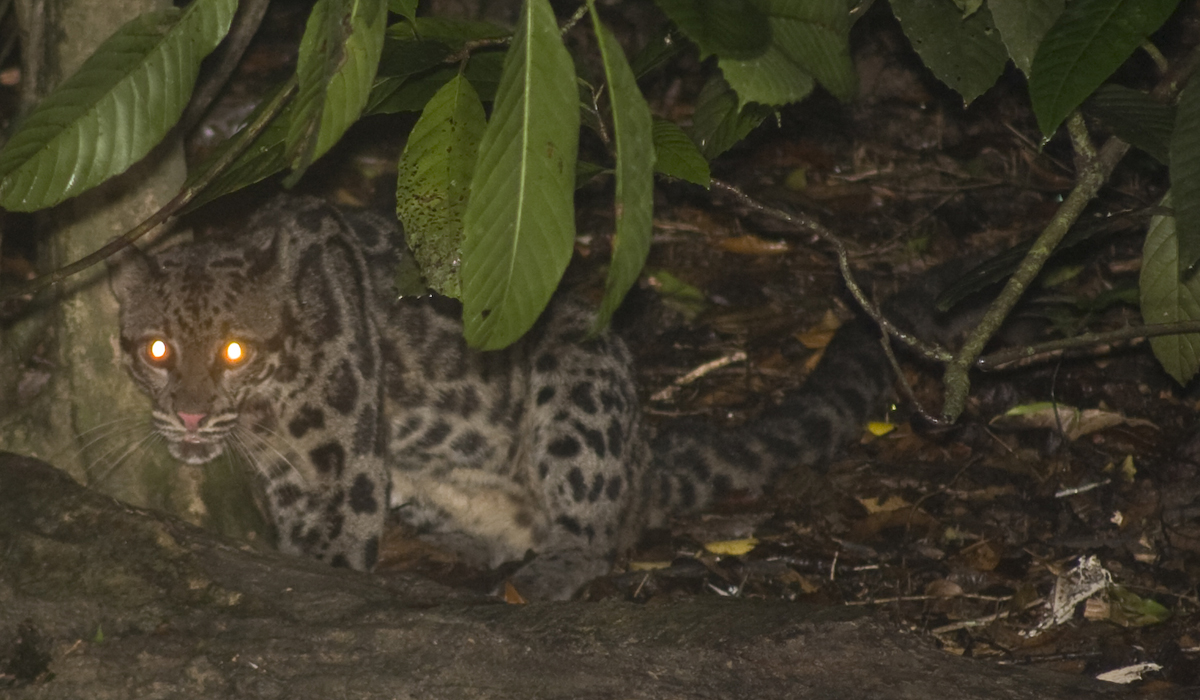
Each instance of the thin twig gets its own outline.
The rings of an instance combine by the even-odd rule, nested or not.
[[[1132,345],[1151,337],[1200,333],[1200,321],[1185,321],[1173,323],[1130,326],[1115,331],[1091,333],[1015,348],[998,351],[979,358],[975,366],[981,370],[990,371],[999,370],[1057,359],[1072,350],[1087,350],[1091,355],[1111,352],[1116,344],[1127,342]]]
[[[651,401],[669,401],[680,388],[692,383],[716,370],[735,363],[744,361],[748,358],[744,351],[735,351],[734,353],[716,359],[703,364],[677,379],[669,386],[657,392],[651,396]]]
[[[903,343],[926,358],[938,362],[949,362],[953,356],[949,351],[937,345],[927,343],[899,329],[890,322],[868,298],[866,294],[855,280],[850,266],[848,250],[843,241],[816,220],[803,213],[791,213],[765,205],[746,194],[735,186],[716,179],[711,179],[712,188],[731,195],[743,206],[758,213],[810,231],[834,248],[841,272],[848,289],[856,301],[863,309],[887,334]]]
[[[216,58],[216,64],[207,73],[207,77],[195,89],[179,122],[178,128],[182,133],[190,132],[205,114],[240,62],[251,40],[255,36],[269,5],[269,0],[246,0],[240,3],[232,26],[215,55],[210,57],[209,64]]]
[[[575,12],[560,29],[560,35],[564,35],[570,31],[583,17],[588,11],[588,3],[584,3],[579,6]]]

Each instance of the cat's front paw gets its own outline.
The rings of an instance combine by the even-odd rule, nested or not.
[[[610,569],[609,562],[591,553],[576,551],[562,552],[543,552],[505,580],[526,601],[569,600],[587,583],[608,573]],[[504,595],[505,591],[500,589],[497,594]]]

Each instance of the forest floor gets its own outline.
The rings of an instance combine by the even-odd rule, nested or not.
[[[676,520],[669,531],[652,535],[612,575],[591,585],[587,598],[644,601],[691,596],[785,599],[832,606],[867,606],[905,626],[931,635],[950,653],[1092,675],[1140,664],[1158,664],[1147,682],[1200,686],[1200,443],[1196,413],[1199,397],[1167,376],[1144,343],[975,377],[966,413],[953,427],[933,429],[905,402],[878,421],[892,423],[886,435],[865,434],[823,474],[802,469],[763,498],[732,499],[708,514]],[[764,203],[811,214],[849,243],[858,279],[880,297],[935,265],[1003,253],[1038,235],[1074,182],[1069,146],[1057,139],[1042,148],[1020,76],[1011,70],[997,87],[968,107],[922,70],[890,16],[877,11],[856,26],[861,96],[848,106],[819,93],[764,125],[714,164],[714,176]],[[656,199],[655,236],[648,269],[616,324],[636,353],[648,416],[704,416],[720,425],[738,425],[803,381],[835,326],[853,313],[831,250],[813,235],[748,212],[727,196],[681,183],[662,183]],[[1139,323],[1137,287],[1147,214],[1166,188],[1164,169],[1141,152],[1132,152],[1078,226],[1094,234],[1053,261],[997,347]],[[609,249],[612,213],[605,184],[582,189],[575,281],[594,287]],[[468,574],[450,559],[393,541],[396,566],[417,566],[442,582],[495,580]],[[683,74],[665,82],[653,109],[661,115],[686,121],[695,85]],[[931,414],[941,406],[940,369],[912,364],[905,375]],[[1110,582],[1069,597],[1077,580]],[[1060,622],[1048,612],[1057,592]]]
[[[1167,376],[1144,343],[975,377],[966,412],[952,428],[932,428],[904,401],[877,421],[890,425],[849,448],[823,473],[801,469],[761,498],[737,498],[652,535],[609,576],[588,587],[586,598],[646,602],[690,596],[791,600],[830,606],[865,606],[904,626],[931,635],[948,653],[1090,675],[1143,663],[1158,664],[1145,683],[1200,687],[1200,396]],[[854,30],[861,97],[845,105],[820,92],[768,121],[714,164],[713,175],[765,203],[808,213],[845,239],[858,279],[880,296],[938,264],[1006,252],[1040,232],[1075,181],[1069,146],[1057,139],[1042,147],[1020,78],[1011,68],[998,86],[969,106],[925,73],[885,8],[875,8]],[[656,194],[654,245],[646,272],[616,322],[636,354],[648,417],[702,415],[719,425],[739,425],[801,383],[836,325],[854,314],[830,248],[810,233],[754,215],[719,193],[680,183],[661,183]],[[1137,285],[1146,219],[1167,186],[1164,167],[1133,151],[1079,225],[1095,234],[1052,263],[1002,344],[1116,328],[1138,322]],[[387,201],[401,143],[377,137],[403,131],[368,121],[306,185],[347,203]],[[594,286],[611,244],[610,183],[581,189],[575,283]],[[416,570],[451,585],[489,587],[495,576],[467,570],[446,554],[422,549],[397,535],[383,551],[392,569]],[[686,123],[700,78],[685,71],[645,86],[656,114]],[[942,403],[939,369],[909,363],[906,375],[920,401],[935,415]],[[247,65],[266,74],[286,65],[284,46],[260,41]],[[1066,589],[1082,578],[1103,584],[1072,599]],[[272,19],[287,27],[304,15],[285,8]],[[1062,621],[1052,622],[1047,608],[1063,598]]]

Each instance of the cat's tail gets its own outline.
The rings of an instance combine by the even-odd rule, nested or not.
[[[822,470],[844,445],[861,434],[863,424],[882,409],[891,392],[892,374],[880,343],[878,330],[865,320],[855,320],[841,327],[826,348],[823,357],[801,387],[784,398],[783,402],[737,428],[719,429],[704,421],[688,419],[662,424],[652,443],[651,510],[663,513],[687,511],[702,508],[724,496],[740,492],[759,493],[784,470],[805,466]]]
[[[866,422],[882,413],[892,395],[893,374],[880,342],[880,331],[871,320],[859,318],[840,327],[825,350],[823,357],[800,388],[788,394],[781,403],[736,429],[719,429],[700,420],[680,420],[661,425],[651,444],[652,460],[649,509],[653,516],[699,509],[725,495],[742,492],[759,494],[783,471],[805,466],[822,472],[841,448],[861,434]],[[927,272],[919,282],[890,298],[884,306],[885,315],[904,330],[944,343],[960,331],[968,314],[954,313],[952,318],[940,318],[933,310],[938,291],[950,277],[959,275],[962,267]]]

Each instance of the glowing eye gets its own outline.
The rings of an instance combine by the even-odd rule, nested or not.
[[[156,339],[151,341],[147,347],[147,353],[149,358],[154,361],[159,362],[165,361],[169,354],[169,349],[166,343],[160,339]]]
[[[237,364],[241,362],[245,359],[245,351],[243,347],[240,343],[234,341],[227,344],[224,351],[224,358],[227,363],[232,364]]]

